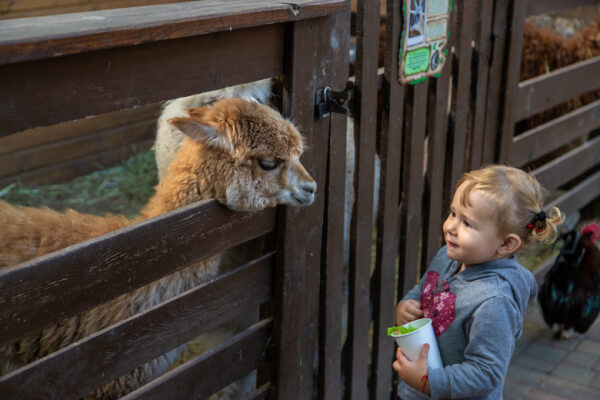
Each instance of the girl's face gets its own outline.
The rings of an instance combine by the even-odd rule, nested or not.
[[[503,242],[496,223],[497,219],[496,210],[492,201],[487,198],[481,191],[472,190],[467,199],[470,206],[463,206],[460,202],[461,195],[464,189],[464,183],[455,192],[450,209],[449,215],[443,225],[444,238],[447,244],[447,254],[450,259],[460,262],[467,268],[472,265],[490,261],[498,258],[498,250]]]

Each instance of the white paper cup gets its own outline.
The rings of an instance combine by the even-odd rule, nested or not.
[[[428,318],[422,318],[403,325],[403,327],[408,327],[409,324],[418,330],[403,335],[392,333],[392,337],[396,340],[397,345],[401,348],[404,354],[412,361],[417,360],[422,347],[425,343],[429,343],[428,363],[428,367],[432,369],[442,368],[443,366],[439,349],[432,325],[432,320]]]

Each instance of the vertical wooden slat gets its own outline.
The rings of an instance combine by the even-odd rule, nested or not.
[[[325,400],[339,400],[343,399],[341,351],[343,306],[344,258],[344,224],[339,223],[344,219],[346,165],[346,132],[347,116],[340,114],[332,114],[330,120],[329,147],[327,174],[326,200],[324,223],[324,236],[321,275],[320,337],[319,344],[319,398]],[[348,6],[346,12],[338,14],[330,20],[332,31],[329,37],[337,43],[337,50],[332,56],[332,61],[336,68],[330,69],[332,88],[339,90],[343,89],[348,77],[348,67],[350,28],[350,10]]]
[[[343,398],[341,353],[343,304],[344,260],[344,224],[339,223],[344,219],[345,188],[346,136],[346,116],[332,113],[329,152],[329,163],[328,167],[326,211],[324,229],[323,258],[321,288],[320,328],[319,377],[319,398],[326,400],[337,400]]]
[[[349,358],[346,375],[351,378],[348,389],[348,398],[352,400],[362,400],[368,398],[367,382],[368,378],[369,327],[371,318],[369,299],[371,251],[373,220],[372,215],[375,144],[377,107],[377,81],[379,26],[379,0],[358,0],[356,25],[357,31],[356,87],[354,130],[355,134],[355,158],[356,162],[355,175],[355,198],[351,227],[349,273],[350,271],[348,328]]]
[[[483,157],[482,151],[483,151],[485,112],[488,85],[489,63],[492,45],[490,40],[493,17],[493,1],[482,1],[477,4],[478,26],[474,50],[474,65],[475,81],[472,101],[470,106],[473,117],[472,121],[470,155],[469,160],[468,169],[474,169],[480,167]]]
[[[494,6],[494,11],[492,33],[492,39],[493,44],[490,63],[488,90],[485,115],[484,138],[482,157],[482,163],[493,163],[496,159],[496,154],[498,134],[500,108],[502,105],[503,85],[505,70],[504,66],[506,54],[505,49],[508,26],[508,18],[511,2],[502,0],[496,0]]]
[[[328,77],[330,72],[319,70],[319,59],[330,60],[331,52],[324,52],[323,48],[315,45],[326,32],[321,31],[328,17],[292,23],[288,27],[287,54],[283,100],[283,113],[297,124],[306,137],[310,149],[302,157],[303,163],[318,185],[317,195],[314,205],[304,208],[280,207],[278,217],[279,233],[275,287],[274,360],[272,380],[274,396],[279,399],[310,399],[313,391],[313,363],[318,315],[321,239],[326,165],[327,161],[329,120],[313,120],[314,94],[318,85],[322,83],[322,76]]]
[[[452,135],[452,157],[449,161],[449,185],[453,188],[466,167],[465,160],[467,140],[469,127],[471,86],[471,79],[472,41],[476,22],[475,10],[478,0],[462,0],[453,2],[458,23],[457,38],[455,42],[453,77],[453,89],[450,131]]]
[[[514,97],[517,93],[520,76],[521,61],[523,42],[524,21],[529,4],[529,0],[516,1],[514,0],[510,19],[509,50],[505,68],[506,68],[505,94],[501,119],[500,135],[500,141],[498,161],[504,163],[510,161],[510,152],[513,141],[515,122],[514,117],[515,111],[514,107],[516,103]]]
[[[427,127],[428,141],[426,175],[424,196],[423,245],[421,264],[421,271],[424,272],[440,247],[441,241],[441,228],[445,213],[445,207],[443,200],[448,195],[445,195],[444,174],[440,172],[444,170],[446,159],[446,149],[448,118],[448,102],[450,87],[450,79],[452,71],[452,64],[448,62],[444,67],[440,77],[430,82],[429,103],[428,107],[429,113],[429,123]],[[452,44],[454,35],[451,35],[449,48]]]
[[[392,387],[393,371],[390,367],[393,359],[393,342],[387,335],[386,328],[394,323],[396,262],[398,255],[398,245],[399,235],[398,215],[400,168],[402,159],[401,148],[403,116],[404,87],[398,82],[398,54],[400,33],[402,29],[401,10],[402,0],[389,0],[387,4],[385,69],[383,85],[383,97],[382,129],[379,140],[381,163],[379,206],[377,224],[377,251],[372,287],[377,288],[372,294],[374,315],[372,360],[371,399],[389,400]]]
[[[415,285],[418,279],[422,221],[423,163],[424,145],[427,118],[428,80],[408,87],[408,97],[406,105],[406,117],[404,129],[402,150],[403,154],[400,210],[400,231],[398,297],[400,298]]]

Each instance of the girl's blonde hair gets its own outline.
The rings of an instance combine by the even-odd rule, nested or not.
[[[465,185],[460,200],[462,206],[469,205],[469,193],[474,190],[479,190],[488,198],[495,202],[497,206],[497,223],[502,234],[516,233],[525,245],[533,238],[544,243],[551,243],[555,241],[558,235],[557,226],[563,223],[565,215],[556,207],[552,207],[546,215],[543,209],[544,190],[536,179],[522,170],[512,167],[501,165],[493,165],[480,169],[464,173],[456,186]]]

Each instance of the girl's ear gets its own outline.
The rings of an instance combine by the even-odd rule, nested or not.
[[[517,251],[521,246],[522,242],[519,236],[513,233],[511,233],[504,238],[497,251],[498,254],[503,257],[507,256]]]
[[[168,122],[174,126],[187,136],[193,140],[201,142],[211,147],[217,148],[229,152],[233,151],[233,147],[226,134],[215,127],[214,124],[209,123],[202,118],[202,116],[198,117],[192,114],[192,117],[179,117],[171,118]]]

